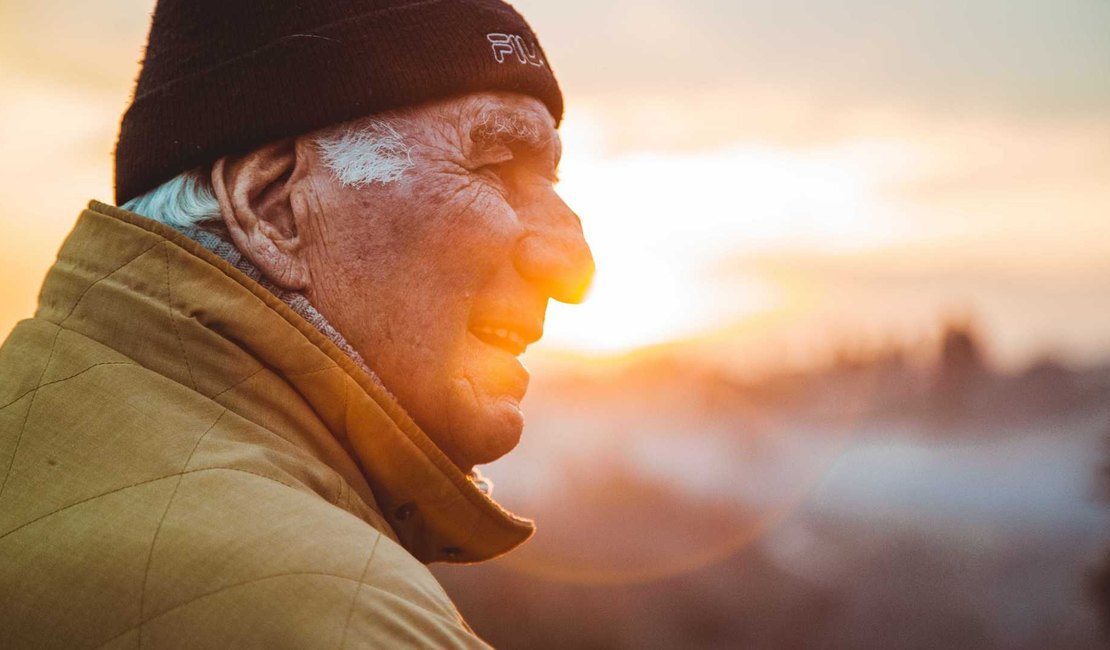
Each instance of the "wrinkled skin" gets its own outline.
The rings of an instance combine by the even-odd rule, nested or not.
[[[310,137],[289,138],[241,156],[221,159],[213,166],[213,181],[228,232],[241,251],[280,287],[304,292],[313,305],[344,335],[432,440],[464,471],[502,456],[517,444],[524,424],[520,404],[528,384],[528,374],[516,358],[524,343],[540,338],[548,299],[579,302],[592,278],[594,264],[577,216],[557,195],[553,184],[561,150],[553,119],[539,100],[511,93],[474,93],[385,115],[411,148],[413,167],[398,181],[355,188],[342,186],[323,162]],[[488,127],[498,113],[515,126],[509,133]]]

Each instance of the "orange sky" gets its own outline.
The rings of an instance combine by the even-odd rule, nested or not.
[[[1087,362],[1110,358],[1110,93],[1110,4],[1093,0],[1050,3],[1010,0],[905,4],[858,0],[835,3],[704,0],[516,1],[537,30],[567,94],[562,193],[582,217],[598,263],[597,283],[586,305],[551,309],[545,348],[613,352],[672,339],[728,332],[729,350],[808,345],[854,333],[878,339],[891,335],[913,338],[931,331],[943,313],[971,312],[990,333],[996,358],[1012,366],[1049,351]],[[88,198],[110,199],[110,150],[140,60],[150,0],[0,2],[0,200],[0,331],[31,312],[39,282],[77,212]]]

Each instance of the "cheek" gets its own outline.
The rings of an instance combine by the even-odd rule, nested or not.
[[[513,209],[501,194],[479,181],[461,179],[455,175],[451,175],[431,191],[426,193],[419,219],[423,233],[420,244],[426,250],[435,250],[443,260],[471,270],[474,276],[478,270],[495,268],[506,260],[513,244],[522,234],[520,224]]]

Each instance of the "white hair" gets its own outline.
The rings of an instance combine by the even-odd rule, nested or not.
[[[347,126],[333,129],[316,137],[315,142],[324,162],[343,186],[361,188],[374,182],[389,183],[397,180],[414,165],[411,159],[411,147],[405,144],[402,137],[391,124],[379,120],[368,120],[357,126]]]
[[[392,125],[382,119],[365,118],[326,129],[313,137],[313,143],[317,148],[324,163],[343,186],[361,188],[374,183],[391,183],[401,178],[414,164],[411,158],[411,149]],[[210,223],[221,220],[220,208],[206,168],[196,168],[182,173],[150,191],[123,203],[120,207],[177,228],[202,228]]]
[[[199,169],[182,173],[152,190],[128,201],[119,207],[177,228],[201,227],[207,222],[219,220],[221,216],[219,204],[213,190],[209,176]]]

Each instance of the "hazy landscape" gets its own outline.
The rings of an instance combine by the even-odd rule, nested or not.
[[[495,480],[497,498],[515,512],[537,519],[538,535],[520,550],[488,565],[435,569],[468,620],[486,638],[500,648],[744,647],[754,648],[1097,648],[1105,642],[1092,585],[1110,541],[1110,508],[1099,496],[1110,451],[1110,367],[1069,368],[1047,359],[1008,374],[992,370],[975,331],[958,326],[947,329],[930,358],[923,350],[858,348],[840,351],[828,366],[746,380],[734,379],[727,370],[683,361],[675,350],[563,374],[539,372],[527,402],[529,423],[519,450],[485,470]]]

